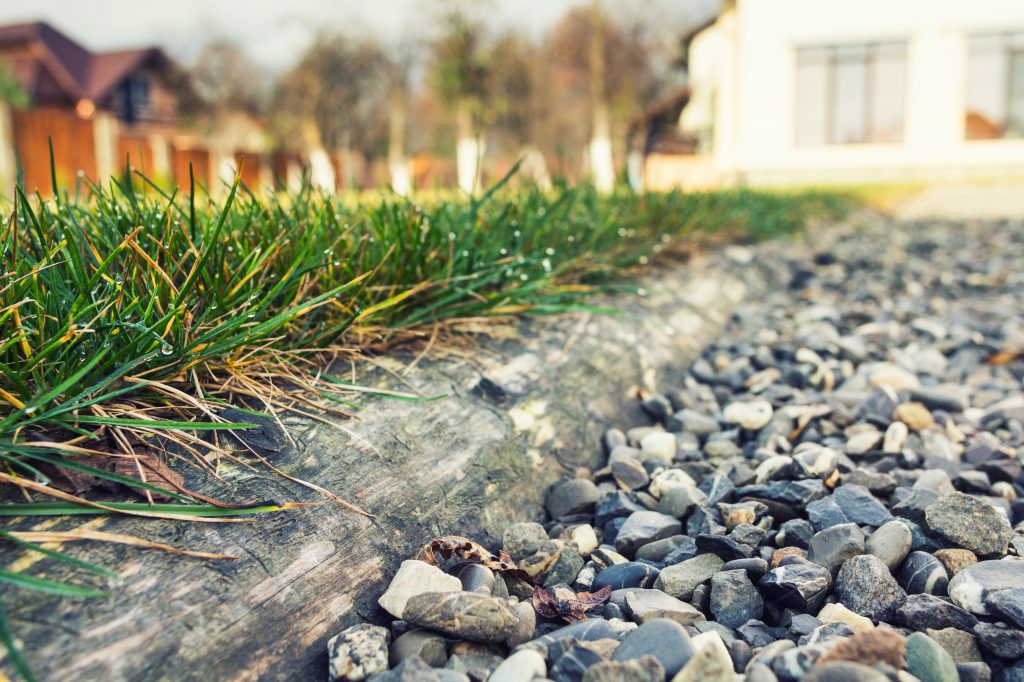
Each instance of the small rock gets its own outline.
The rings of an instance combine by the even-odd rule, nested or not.
[[[1008,660],[1016,660],[1024,657],[1024,631],[1011,628],[1002,623],[990,623],[980,622],[975,626],[974,633],[982,648],[990,652],[997,657]]]
[[[805,560],[796,560],[791,563],[772,569],[761,578],[759,584],[765,595],[771,602],[783,607],[793,608],[802,611],[816,611],[821,605],[832,586],[832,574],[827,568]]]
[[[418,657],[424,660],[430,667],[438,667],[443,666],[447,659],[447,646],[444,638],[437,634],[426,630],[412,630],[402,634],[393,641],[389,648],[389,663],[390,667],[396,667],[403,661],[412,657]]]
[[[694,653],[690,639],[682,625],[672,620],[664,619],[655,619],[645,623],[625,636],[612,656],[612,660],[621,662],[640,658],[646,655],[651,655],[658,659],[668,676],[674,676],[690,659]]]
[[[667,566],[661,570],[653,586],[671,596],[683,600],[689,600],[697,586],[709,581],[725,562],[715,554],[706,553],[678,564]]]
[[[569,539],[576,544],[577,550],[582,557],[588,557],[598,546],[598,542],[595,530],[590,524],[581,524],[572,528],[569,533]]]
[[[814,669],[802,678],[803,682],[889,682],[889,678],[881,672],[873,668],[858,663],[844,662],[831,662]]]
[[[647,471],[637,460],[624,460],[612,463],[610,468],[613,476],[619,487],[626,490],[634,490],[642,488],[646,486],[650,479]]]
[[[437,567],[418,560],[407,560],[402,563],[385,592],[378,600],[379,605],[396,618],[404,618],[403,612],[409,599],[416,595],[426,593],[457,592],[463,589],[462,583],[458,578],[449,575]]]
[[[654,511],[637,511],[628,517],[616,536],[615,541],[616,550],[627,556],[633,556],[639,547],[650,542],[666,538],[679,533],[682,528],[680,521],[674,517]]]
[[[431,668],[428,664],[418,657],[413,657],[402,662],[394,668],[385,672],[375,674],[369,678],[370,682],[469,682],[470,678],[462,672],[441,668]]]
[[[670,463],[675,457],[677,450],[677,440],[674,434],[666,432],[653,432],[643,437],[640,442],[641,454],[640,456],[641,460],[655,459]]]
[[[884,434],[882,450],[887,453],[897,453],[901,452],[909,434],[909,430],[906,424],[901,421],[897,421],[890,424],[887,428]]]
[[[969,550],[963,549],[953,548],[937,550],[933,554],[943,565],[949,576],[954,576],[962,570],[967,567],[978,562],[977,556]]]
[[[882,525],[869,536],[865,544],[865,552],[881,559],[891,571],[900,565],[907,556],[910,551],[913,539],[911,532],[905,524],[895,519]]]
[[[540,523],[530,522],[519,522],[508,525],[503,534],[503,549],[516,561],[520,560],[537,552],[541,546],[549,541],[548,534]]]
[[[903,626],[914,630],[937,629],[952,627],[967,631],[972,630],[978,622],[977,618],[969,612],[949,602],[932,595],[922,594],[908,596],[896,613],[896,623]]]
[[[614,640],[596,640],[594,641],[579,641],[568,643],[567,647],[552,665],[549,675],[552,679],[558,682],[577,682],[581,680],[589,668],[596,664],[607,660],[618,643]]]
[[[673,620],[684,626],[690,625],[697,621],[705,620],[704,614],[689,604],[668,595],[658,589],[632,589],[625,596],[624,604],[626,613],[636,622],[642,624],[655,619],[663,618]]]
[[[467,592],[449,593],[427,593],[415,595],[408,600],[402,618],[415,625],[474,642],[489,643],[503,643],[513,632],[517,633],[520,617],[503,599]]]
[[[624,661],[603,661],[588,668],[582,679],[582,682],[662,682],[665,678],[665,671],[658,659],[650,655],[645,655],[635,659]]]
[[[684,486],[691,488],[696,488],[696,482],[684,471],[680,469],[664,469],[654,474],[651,478],[651,482],[648,487],[648,491],[655,499],[659,499],[665,495],[668,491],[676,487]]]
[[[873,631],[876,627],[870,619],[855,613],[839,603],[831,603],[826,605],[818,612],[817,619],[824,623],[835,622],[843,623],[849,626],[853,632],[857,633]]]
[[[610,566],[598,572],[592,585],[592,591],[596,591],[606,586],[611,586],[613,590],[634,587],[650,588],[655,586],[659,577],[660,571],[648,564],[637,562],[628,562]]]
[[[916,551],[909,554],[897,573],[897,580],[908,594],[925,594],[946,595],[948,586],[948,576],[940,561],[926,552]]]
[[[583,567],[585,562],[582,555],[567,546],[560,551],[548,569],[543,582],[543,587],[550,587],[560,584],[573,584]]]
[[[989,612],[1024,630],[1024,585],[992,593],[985,596],[984,605]]]
[[[926,406],[919,402],[907,402],[897,406],[893,414],[894,418],[904,423],[911,429],[917,431],[923,430],[931,426],[935,423],[932,415]]]
[[[482,682],[489,679],[493,672],[503,661],[501,656],[486,652],[475,652],[471,653],[452,653],[445,665],[445,669],[461,673],[474,682]]]
[[[967,632],[953,628],[945,628],[943,629],[927,629],[926,634],[943,647],[956,663],[977,662],[982,662],[981,654],[974,636]]]
[[[951,656],[936,642],[926,635],[916,631],[907,638],[905,652],[906,665],[909,672],[922,682],[959,682],[959,677],[955,663]]]
[[[458,571],[458,577],[464,591],[474,592],[490,596],[493,592],[496,581],[494,574],[491,570],[480,564],[466,564]]]
[[[835,573],[844,562],[852,557],[863,554],[865,548],[863,531],[854,523],[845,523],[820,531],[813,536],[809,544],[808,555],[809,560],[825,567]]]
[[[577,478],[562,482],[554,486],[548,494],[545,505],[550,517],[555,519],[574,514],[578,514],[593,511],[601,495],[596,485],[590,480]]]
[[[990,560],[977,563],[961,570],[949,583],[948,592],[954,603],[972,613],[979,615],[990,615],[986,603],[995,593],[1024,585],[1024,561]]]
[[[723,417],[726,423],[735,424],[747,430],[758,430],[770,423],[773,413],[773,409],[770,403],[766,401],[759,400],[747,402],[735,402],[728,405],[723,412]]]
[[[658,512],[681,519],[687,516],[696,506],[708,503],[708,496],[695,486],[679,485],[670,488],[661,495],[656,508]]]
[[[488,679],[488,682],[529,682],[536,678],[544,678],[548,672],[544,656],[535,650],[527,649],[522,649],[515,652],[502,662],[494,671]]]
[[[744,570],[730,570],[716,573],[711,580],[710,610],[715,620],[727,627],[736,628],[752,619],[760,619],[764,610],[764,601]]]
[[[357,682],[367,679],[370,675],[388,670],[388,645],[391,634],[383,627],[366,624],[359,624],[350,627],[330,639],[327,644],[329,659],[329,679],[333,682]]]
[[[880,559],[871,555],[863,555],[850,558],[842,566],[836,580],[836,591],[842,604],[853,611],[877,622],[890,620],[906,597],[906,593],[899,586],[885,565]]]
[[[695,653],[677,674],[672,678],[672,682],[734,682],[734,669],[732,659],[720,634],[713,631],[697,634],[691,641]]]
[[[883,662],[897,670],[903,667],[904,657],[905,638],[900,634],[891,630],[880,628],[873,628],[872,630],[859,633],[847,639],[840,641],[818,660],[818,666],[831,661],[850,661],[872,666]]]
[[[657,562],[663,562],[668,555],[690,540],[686,535],[675,535],[670,537],[647,543],[637,549],[636,555],[636,559]]]
[[[851,522],[861,525],[879,527],[892,519],[892,515],[865,487],[857,485],[842,485],[835,490],[832,497],[845,515]]]
[[[958,492],[934,502],[926,508],[925,515],[928,528],[950,544],[969,550],[980,556],[1004,555],[1013,531],[1003,514],[991,505],[973,496]]]

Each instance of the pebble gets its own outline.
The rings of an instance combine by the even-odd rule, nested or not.
[[[543,655],[533,649],[522,649],[513,653],[498,666],[490,675],[487,682],[528,682],[536,678],[544,678],[547,673],[547,665]]]
[[[1024,561],[1016,560],[1005,560],[999,561],[989,560],[979,562],[963,569],[949,582],[948,593],[953,602],[971,613],[979,615],[990,615],[986,602],[994,594],[1003,590],[1024,586]]]
[[[598,572],[591,587],[591,591],[597,591],[609,585],[613,590],[633,587],[649,588],[655,586],[661,572],[660,570],[648,564],[639,562],[627,562],[610,566]]]
[[[672,679],[672,682],[733,682],[734,676],[733,662],[728,650],[719,632],[710,631],[699,634],[692,638],[691,642],[695,653]]]
[[[433,632],[422,630],[410,630],[397,637],[391,644],[389,648],[389,666],[395,667],[404,660],[413,657],[418,657],[422,659],[431,667],[438,667],[443,666],[447,659],[447,646],[444,638]]]
[[[773,413],[773,409],[770,403],[762,400],[745,402],[735,402],[728,405],[723,412],[723,417],[726,423],[737,425],[745,429],[755,431],[761,429],[771,421]]]
[[[937,629],[928,629],[924,632],[946,650],[955,663],[981,662],[981,653],[974,635],[964,631],[953,628]]]
[[[638,511],[630,515],[620,529],[615,539],[615,546],[617,551],[626,556],[635,555],[636,550],[645,544],[679,534],[682,528],[680,521],[674,517],[654,511]]]
[[[653,587],[677,599],[686,600],[691,598],[694,590],[697,586],[709,581],[712,577],[726,562],[714,554],[706,553],[674,565],[667,566],[661,570]]]
[[[798,560],[770,570],[761,579],[759,584],[765,595],[770,601],[784,607],[792,608],[807,612],[816,612],[824,601],[833,585],[832,574],[827,568],[808,561]]]
[[[470,678],[465,674],[459,671],[441,668],[432,668],[422,660],[414,657],[404,661],[394,668],[385,672],[375,674],[369,678],[373,682],[469,682]]]
[[[828,603],[817,613],[817,619],[824,623],[836,622],[846,624],[854,633],[868,632],[874,630],[875,626],[871,619],[855,613],[840,603]]]
[[[962,570],[967,567],[978,562],[977,556],[969,550],[953,548],[937,550],[933,554],[943,565],[949,576],[954,576]]]
[[[620,461],[613,462],[610,467],[612,475],[620,488],[627,490],[634,490],[644,488],[649,482],[650,478],[646,469],[636,460],[629,459]]]
[[[327,645],[329,664],[329,679],[333,682],[357,682],[367,679],[371,674],[388,671],[388,644],[390,640],[390,633],[383,627],[366,624],[357,624],[346,629],[329,640]]]
[[[662,618],[673,620],[684,626],[693,624],[694,622],[706,620],[705,615],[692,605],[670,596],[660,590],[652,589],[630,589],[625,596],[624,605],[626,614],[633,620],[641,624],[651,620]]]
[[[865,486],[846,484],[837,488],[833,494],[833,498],[848,520],[856,524],[880,527],[892,519],[892,515],[870,492]]]
[[[1012,533],[1012,528],[1003,514],[990,504],[971,495],[958,492],[931,503],[925,510],[925,519],[929,529],[948,543],[957,547],[970,550],[979,556],[1005,555]]]
[[[415,595],[408,600],[402,618],[412,624],[466,640],[484,643],[503,643],[517,631],[520,618],[503,599],[468,592],[428,593]]]
[[[891,572],[902,563],[909,553],[913,542],[913,537],[908,527],[903,523],[897,520],[887,522],[874,531],[865,542],[865,552],[880,558]]]
[[[457,592],[463,589],[461,581],[456,577],[448,575],[438,567],[416,560],[407,560],[402,563],[385,592],[378,600],[380,606],[396,618],[404,618],[404,613],[408,600],[414,596],[425,593]]]
[[[894,412],[893,417],[901,422],[905,423],[909,428],[915,431],[921,431],[931,426],[935,423],[932,415],[926,406],[919,402],[907,402],[897,406]]]
[[[671,462],[675,456],[677,451],[677,440],[674,434],[666,432],[653,432],[643,437],[640,443],[641,452],[640,457],[641,460],[655,459],[667,462]]]
[[[672,678],[690,659],[694,653],[690,638],[682,625],[670,619],[655,619],[645,623],[625,636],[612,656],[612,660],[621,662],[637,659],[649,655],[657,659],[664,669],[666,675]]]
[[[844,662],[831,662],[815,669],[801,679],[805,682],[890,682],[888,676],[873,668],[858,663]]]
[[[624,661],[602,661],[588,668],[582,679],[583,682],[662,682],[665,678],[665,669],[655,656],[646,655],[635,659]]]
[[[989,613],[1019,627],[1024,629],[1024,586],[1019,586],[991,593],[985,596],[983,600],[984,605]]]
[[[752,619],[760,619],[764,611],[764,600],[744,570],[724,570],[715,574],[711,580],[710,611],[716,621],[730,628],[736,628]]]
[[[864,533],[855,523],[843,523],[818,532],[810,539],[807,558],[811,561],[827,568],[834,573],[838,571],[840,567],[844,562],[852,557],[863,554],[865,548]]]
[[[978,622],[977,618],[968,611],[945,600],[932,595],[922,594],[909,595],[896,612],[896,623],[900,625],[914,630],[941,629],[948,627],[953,627],[964,630],[971,630]]]
[[[909,554],[899,569],[897,576],[898,584],[909,594],[931,594],[943,596],[947,594],[948,582],[948,575],[942,563],[932,555],[921,551],[916,551]]]
[[[905,650],[906,666],[909,672],[922,682],[959,682],[959,676],[954,660],[938,643],[923,633],[916,632],[907,637]]]
[[[836,591],[841,603],[856,613],[876,621],[889,621],[906,598],[906,594],[898,584],[882,561],[871,555],[859,555],[844,562],[836,578]]]

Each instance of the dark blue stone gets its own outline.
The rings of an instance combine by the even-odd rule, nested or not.
[[[909,594],[929,594],[946,596],[948,587],[948,575],[945,568],[939,560],[930,554],[920,551],[911,551],[900,566],[896,576],[899,584]]]
[[[851,522],[842,510],[832,497],[826,497],[808,504],[806,508],[809,520],[816,531],[821,531],[834,526]]]
[[[863,486],[850,484],[839,486],[831,496],[848,519],[856,524],[878,527],[892,519],[890,512]]]
[[[637,562],[628,562],[607,567],[598,573],[591,587],[591,593],[610,585],[613,590],[633,587],[652,588],[660,572],[661,571],[645,563]]]

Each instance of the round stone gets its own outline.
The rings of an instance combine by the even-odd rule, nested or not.
[[[865,544],[866,553],[876,556],[892,571],[899,566],[907,556],[912,546],[913,538],[911,531],[905,524],[897,520],[893,520],[882,525],[869,536]]]
[[[390,638],[389,632],[383,627],[367,624],[359,624],[348,628],[330,639],[327,644],[329,659],[329,679],[333,682],[359,682],[376,673],[388,670],[388,645]]]
[[[1016,560],[991,560],[980,562],[962,569],[950,582],[948,588],[949,595],[955,604],[974,614],[983,615],[990,615],[986,602],[995,593],[1024,585],[1024,561]]]
[[[899,569],[897,576],[898,582],[908,594],[932,594],[941,596],[947,594],[948,582],[948,576],[944,567],[939,560],[930,554],[920,551],[910,553]]]
[[[724,420],[728,423],[737,425],[748,430],[758,430],[770,423],[773,413],[773,408],[769,402],[760,400],[745,402],[733,402],[726,407],[723,413]]]
[[[959,675],[954,661],[947,651],[931,638],[921,632],[915,632],[907,638],[905,650],[906,666],[909,672],[922,682],[959,682]]]
[[[546,499],[546,508],[550,516],[554,519],[569,515],[593,511],[601,496],[596,486],[592,481],[585,479],[572,479],[553,486]]]
[[[626,556],[633,556],[638,548],[645,544],[679,534],[682,528],[681,523],[677,518],[654,511],[638,511],[630,515],[620,529],[615,539],[616,550]]]
[[[668,566],[661,570],[654,587],[678,599],[687,600],[691,598],[696,587],[710,580],[713,575],[720,569],[725,562],[715,554],[705,553],[680,563]]]
[[[459,579],[446,573],[437,567],[418,560],[407,560],[402,563],[385,592],[378,600],[379,605],[396,618],[404,618],[403,612],[409,599],[416,595],[424,593],[458,592],[464,588]]]
[[[647,655],[656,657],[670,680],[690,659],[694,653],[690,639],[685,629],[677,622],[667,619],[656,619],[647,622],[627,634],[612,655],[612,660],[620,662],[637,659]]]
[[[897,406],[894,412],[894,418],[904,423],[911,429],[917,431],[921,431],[933,425],[934,419],[930,411],[921,402],[907,402]]]

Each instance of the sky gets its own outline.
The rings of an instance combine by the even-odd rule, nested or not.
[[[102,50],[158,45],[186,64],[206,41],[224,37],[241,45],[255,62],[274,70],[288,68],[319,30],[329,29],[357,35],[368,31],[377,34],[385,43],[422,38],[432,10],[441,0],[175,0],[1,0],[0,5],[0,24],[46,20],[91,50]],[[500,27],[520,30],[536,36],[540,35],[571,7],[587,4],[589,0],[477,0],[473,4],[485,4],[487,17]],[[613,13],[654,13],[676,32],[702,20],[712,12],[719,0],[602,0],[604,8]]]

